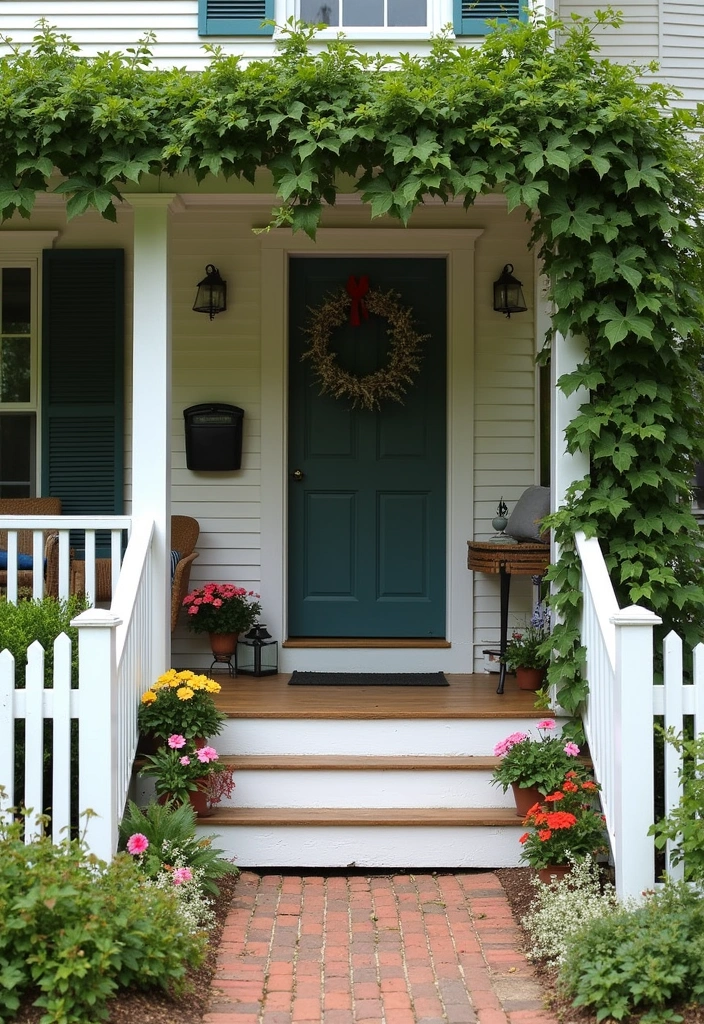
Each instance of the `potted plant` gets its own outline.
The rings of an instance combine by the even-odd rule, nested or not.
[[[494,746],[494,755],[502,759],[493,772],[492,784],[501,786],[505,793],[510,785],[513,790],[518,815],[523,817],[528,809],[545,795],[555,790],[560,784],[569,770],[574,768],[574,759],[580,752],[579,747],[574,743],[554,734],[556,723],[553,719],[545,719],[537,723],[538,739],[525,732],[514,732]]]
[[[175,734],[181,734],[188,739],[205,738],[219,734],[226,716],[217,710],[213,698],[221,689],[220,684],[204,675],[197,675],[191,671],[171,669],[165,673],[142,695],[138,713],[139,731],[163,739]]]
[[[211,746],[198,747],[181,734],[174,734],[168,737],[167,744],[152,755],[147,756],[145,766],[140,769],[139,775],[154,778],[157,798],[161,802],[170,801],[177,805],[189,802],[199,816],[212,814],[212,806],[225,797],[229,797],[234,787],[231,770],[222,763],[216,750]]]
[[[529,829],[519,839],[523,847],[521,858],[538,871],[540,879],[548,885],[551,879],[563,877],[570,869],[570,861],[582,861],[587,855],[594,856],[607,851],[608,847],[603,816],[595,799],[600,787],[594,781],[581,779],[576,771],[568,771],[559,787],[529,809],[524,821]]]
[[[542,686],[550,659],[549,648],[546,652],[546,642],[550,635],[549,614],[542,604],[538,604],[529,624],[521,629],[513,631],[504,651],[502,659],[509,671],[515,672],[517,684],[520,689],[536,691]]]
[[[250,630],[261,613],[261,606],[257,599],[259,595],[230,583],[209,583],[192,591],[184,597],[183,604],[187,609],[189,628],[194,632],[206,632],[210,635],[211,649],[216,657],[228,657],[235,651],[238,635]]]

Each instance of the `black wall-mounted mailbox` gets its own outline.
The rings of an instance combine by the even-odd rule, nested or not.
[[[206,403],[184,409],[185,431],[186,463],[188,469],[200,471],[227,471],[240,469],[241,461],[244,411],[238,407],[224,404]]]

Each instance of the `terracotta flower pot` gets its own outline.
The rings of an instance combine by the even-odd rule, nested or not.
[[[518,688],[523,690],[536,691],[542,687],[546,673],[546,669],[535,669],[531,668],[517,667],[515,672]]]
[[[516,815],[523,819],[534,804],[542,801],[543,797],[537,787],[532,787],[522,788],[516,783],[511,783],[516,807]]]
[[[549,865],[543,868],[538,869],[538,874],[540,881],[547,885],[553,885],[563,880],[571,871],[571,864],[562,864],[560,865]]]
[[[237,645],[238,633],[210,633],[209,638],[212,652],[216,660],[227,660],[235,653]]]
[[[213,809],[210,805],[206,789],[197,789],[199,790],[189,792],[189,801],[193,809],[199,817],[207,817],[213,815]],[[171,794],[161,794],[157,799],[157,803],[163,805],[167,803]],[[198,779],[196,783],[205,787],[206,779]]]

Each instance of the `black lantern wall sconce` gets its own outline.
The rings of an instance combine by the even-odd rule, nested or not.
[[[494,310],[503,313],[510,318],[511,313],[516,313],[526,311],[527,307],[522,289],[522,283],[512,275],[514,267],[510,263],[505,265],[500,276],[493,286],[494,292]]]
[[[216,267],[210,263],[206,267],[206,277],[198,283],[196,296],[193,306],[193,311],[208,314],[211,321],[216,314],[226,311],[227,305],[226,299],[227,287],[226,282],[222,279]]]
[[[278,674],[278,642],[272,639],[264,623],[255,623],[251,629],[237,644],[237,673],[244,675],[262,676]]]

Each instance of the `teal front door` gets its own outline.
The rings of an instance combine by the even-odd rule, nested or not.
[[[289,637],[445,638],[446,516],[446,266],[444,258],[301,257],[290,259],[289,382],[289,614]],[[319,306],[345,286],[349,276],[368,276],[371,289],[398,293],[401,305],[411,309],[418,332],[431,336],[423,343],[420,371],[408,388],[403,404],[385,400],[378,411],[353,406],[348,399],[322,395],[310,362],[300,360],[308,345],[304,330],[310,308]],[[332,331],[330,346],[343,369],[362,377],[388,364],[390,322],[372,313],[357,326],[347,324]]]

